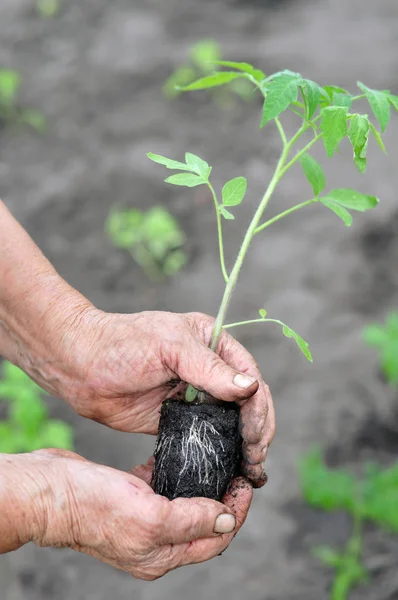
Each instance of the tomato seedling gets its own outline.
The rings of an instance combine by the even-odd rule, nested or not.
[[[238,254],[232,267],[228,267],[224,254],[223,222],[234,219],[234,212],[244,199],[247,191],[246,177],[238,176],[227,182],[219,195],[212,184],[212,167],[203,159],[189,152],[185,156],[185,161],[174,160],[154,153],[147,154],[150,159],[177,173],[168,177],[165,182],[178,186],[194,187],[204,185],[209,188],[214,201],[218,234],[221,271],[225,281],[225,288],[216,319],[210,346],[216,352],[222,330],[257,323],[278,324],[285,336],[293,339],[306,358],[312,362],[312,356],[307,342],[290,327],[278,319],[267,315],[265,308],[260,308],[258,317],[226,324],[226,317],[231,298],[247,253],[254,238],[276,222],[300,210],[319,207],[331,211],[348,227],[352,224],[352,212],[364,212],[377,206],[379,200],[374,196],[346,188],[326,189],[326,177],[321,166],[309,153],[315,144],[323,144],[328,157],[333,157],[344,139],[348,138],[352,146],[354,163],[362,174],[366,169],[369,137],[373,135],[380,148],[385,151],[382,137],[390,118],[391,107],[398,109],[398,97],[386,91],[376,91],[358,82],[360,94],[354,95],[340,87],[328,85],[322,86],[292,71],[286,70],[268,76],[250,64],[219,60],[216,65],[229,69],[210,74],[182,88],[185,92],[217,88],[243,78],[262,94],[264,100],[261,123],[261,127],[274,122],[281,138],[281,151],[274,172],[247,228]],[[230,468],[223,478],[227,455],[216,448],[214,439],[224,443],[219,434],[222,426],[217,419],[208,428],[203,427],[202,420],[210,417],[195,415],[196,425],[186,423],[188,430],[177,437],[170,436],[163,424],[173,403],[169,402],[162,412],[155,465],[155,489],[171,497],[184,493],[197,479],[196,495],[220,497],[233,473]],[[296,163],[300,163],[312,190],[310,198],[264,221],[264,214],[279,183]],[[188,385],[185,400],[200,406],[214,402],[204,393]],[[295,133],[289,140],[280,116],[289,110],[300,120]],[[379,126],[380,132],[369,116],[354,109],[355,104],[362,99],[367,101]],[[180,452],[173,453],[172,465],[166,468],[166,455],[174,444],[181,444]],[[187,458],[187,440],[193,441],[194,436],[197,453],[191,449]],[[167,469],[179,470],[179,478],[168,474]],[[225,407],[220,407],[221,421],[225,418]],[[182,457],[179,465],[173,455]],[[308,133],[312,139],[303,141]],[[238,436],[234,443],[240,444]],[[188,460],[190,467],[184,468]]]
[[[45,128],[45,116],[40,112],[33,109],[23,109],[19,107],[17,103],[18,99],[18,95],[21,83],[21,76],[17,71],[8,69],[0,69],[0,123],[22,125],[27,125],[41,133]]]
[[[0,382],[0,399],[4,402],[8,415],[6,419],[0,422],[0,453],[12,453],[29,452],[43,448],[54,447],[58,448],[73,449],[73,437],[72,428],[67,424],[59,420],[49,419],[47,409],[43,397],[45,392],[38,386],[22,371],[11,363],[5,362],[3,366],[3,376]]]
[[[365,341],[368,345],[376,348],[379,353],[379,361],[381,370],[389,385],[394,386],[398,385],[398,312],[391,312],[387,317],[384,325],[374,324],[368,325],[364,330],[364,337]]]
[[[111,241],[117,247],[129,251],[135,261],[152,281],[156,281],[176,274],[185,264],[187,260],[187,255],[184,249],[186,237],[175,218],[164,208],[160,206],[156,206],[145,212],[138,209],[113,209],[107,219],[106,228]]]
[[[186,64],[176,69],[169,77],[166,81],[163,87],[163,92],[165,96],[172,99],[180,95],[183,91],[183,87],[190,84],[200,77],[206,76],[212,73],[217,66],[216,63],[222,60],[222,50],[219,44],[215,40],[209,39],[204,39],[190,46],[188,54],[188,60]],[[210,96],[216,105],[221,109],[229,109],[234,107],[235,103],[235,97],[237,96],[246,101],[250,101],[254,99],[253,88],[249,81],[241,78],[232,81],[229,85],[222,89],[219,88],[210,90]]]

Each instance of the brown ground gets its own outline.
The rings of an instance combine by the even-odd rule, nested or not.
[[[195,192],[168,188],[162,183],[162,171],[144,157],[148,150],[177,156],[190,149],[214,164],[217,184],[238,173],[250,178],[249,199],[239,210],[239,224],[231,224],[227,252],[233,256],[256,201],[270,175],[280,144],[272,128],[258,132],[259,114],[253,105],[223,114],[201,95],[167,103],[161,95],[162,80],[181,62],[190,43],[205,36],[217,38],[229,59],[253,60],[267,72],[289,67],[311,78],[352,88],[358,78],[372,87],[398,89],[398,5],[395,0],[298,0],[294,1],[182,0],[64,0],[61,14],[54,20],[41,20],[35,13],[33,0],[2,0],[0,11],[0,63],[22,70],[24,81],[21,103],[42,108],[50,123],[46,135],[8,129],[0,133],[1,194],[65,278],[102,308],[111,311],[136,311],[144,309],[215,312],[223,289],[216,260],[216,241],[211,203]],[[224,557],[197,567],[181,569],[154,583],[142,583],[74,552],[26,547],[13,555],[10,562],[20,578],[21,590],[13,600],[144,600],[224,598],[230,600],[318,600],[326,598],[330,576],[308,553],[314,543],[344,543],[351,528],[344,516],[321,516],[300,504],[295,464],[298,456],[314,442],[343,447],[350,445],[372,405],[382,414],[390,400],[375,372],[375,357],[361,342],[361,329],[368,320],[381,318],[398,300],[396,203],[398,119],[396,115],[386,138],[389,154],[386,158],[373,143],[368,173],[362,178],[353,167],[348,146],[326,166],[330,185],[358,187],[381,196],[382,204],[373,215],[358,216],[350,232],[325,210],[315,208],[282,222],[254,243],[231,309],[231,318],[250,318],[262,306],[294,327],[311,343],[315,365],[308,365],[291,343],[273,329],[249,328],[239,333],[241,340],[254,353],[274,393],[279,429],[268,460],[269,485],[257,494],[246,526]],[[154,289],[127,256],[111,247],[103,232],[104,220],[113,202],[146,207],[162,201],[176,215],[191,238],[192,263],[173,281]],[[76,450],[90,459],[124,469],[147,458],[154,440],[117,433],[78,418],[58,402],[51,401],[52,411],[76,425]],[[370,530],[366,555],[376,583],[352,597],[373,600],[398,599],[397,542]],[[278,188],[271,211],[307,198],[309,189],[298,169]],[[354,449],[348,459],[355,462],[362,455]]]

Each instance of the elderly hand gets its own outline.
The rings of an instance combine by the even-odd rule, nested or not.
[[[79,414],[123,431],[157,434],[160,406],[177,380],[187,382],[219,399],[238,402],[241,407],[241,429],[244,442],[244,460],[242,473],[258,488],[266,482],[263,463],[274,434],[274,413],[271,395],[252,356],[227,332],[223,332],[216,354],[208,348],[215,319],[199,313],[179,314],[160,312],[144,312],[130,315],[110,314],[89,308],[82,311],[74,326],[67,328],[70,352],[60,362],[61,373],[56,377],[55,388],[50,378],[40,383],[68,401]],[[65,346],[61,328],[59,348]],[[44,366],[42,373],[47,374]]]
[[[211,559],[224,551],[244,522],[252,497],[252,487],[244,480],[234,482],[239,489],[239,497],[231,490],[220,503],[202,498],[169,500],[155,494],[146,482],[150,477],[151,465],[138,467],[130,474],[89,462],[74,453],[60,450],[43,450],[27,455],[0,455],[0,501],[2,508],[0,519],[0,552],[12,550],[31,540],[40,546],[67,547],[95,557],[140,579],[153,580],[180,566],[202,562]]]

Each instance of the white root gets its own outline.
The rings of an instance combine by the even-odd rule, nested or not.
[[[188,473],[197,480],[199,484],[206,486],[212,486],[216,477],[217,494],[220,490],[220,472],[225,473],[224,465],[219,457],[219,450],[225,450],[218,431],[210,422],[199,418],[195,415],[190,429],[178,440],[173,436],[161,435],[158,440],[156,451],[158,466],[158,473],[160,484],[159,493],[166,493],[168,489],[167,472],[165,468],[169,459],[171,447],[178,442],[180,447],[176,449],[178,455],[183,458],[183,463],[179,472],[178,486],[182,478]],[[214,455],[217,468],[214,471],[208,458]],[[212,441],[210,434],[215,437],[215,441]]]

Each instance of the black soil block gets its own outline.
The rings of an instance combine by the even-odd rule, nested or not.
[[[155,492],[172,500],[178,497],[203,497],[220,500],[234,475],[238,474],[241,457],[242,440],[239,430],[239,407],[233,403],[192,405],[175,399],[168,399],[162,405],[159,430],[155,451],[155,464],[153,474],[153,484]]]

